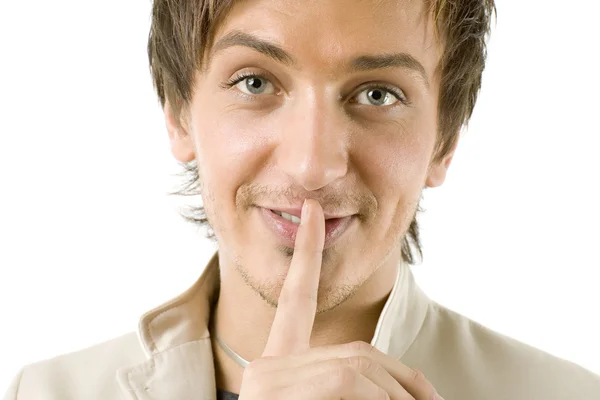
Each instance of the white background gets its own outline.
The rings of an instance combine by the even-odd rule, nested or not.
[[[178,168],[171,155],[160,108],[152,87],[145,56],[151,1],[2,1],[0,11],[0,394],[22,365],[88,346],[136,329],[139,314],[184,290],[197,278],[214,249],[200,231],[182,221],[176,211],[181,202],[165,194],[178,186]],[[426,191],[421,220],[425,262],[414,269],[418,281],[432,298],[490,327],[600,373],[600,283],[599,225],[600,77],[598,15],[600,7],[596,1],[499,0],[498,22],[493,31],[481,95],[469,128],[462,140],[444,186]]]

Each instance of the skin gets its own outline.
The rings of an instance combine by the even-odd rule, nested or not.
[[[311,348],[312,329],[317,310],[317,294],[322,266],[322,256],[325,232],[324,215],[319,203],[307,198],[302,213],[302,221],[295,243],[295,252],[279,298],[277,310],[263,354],[259,359],[252,361],[244,371],[239,400],[280,399],[303,400],[307,398],[318,400],[344,399],[353,400],[443,400],[429,381],[419,372],[386,355],[365,342],[357,341],[341,345],[333,345]]]
[[[423,188],[442,185],[455,149],[439,163],[431,164],[436,137],[439,82],[434,73],[441,53],[430,21],[424,18],[422,1],[354,1],[324,0],[299,2],[290,0],[261,0],[238,2],[216,32],[214,43],[232,31],[249,33],[279,45],[295,59],[296,66],[285,65],[242,45],[230,47],[211,56],[205,69],[196,73],[194,90],[189,112],[176,122],[167,102],[164,110],[173,156],[182,163],[196,159],[203,186],[203,204],[218,241],[221,276],[220,296],[213,314],[214,327],[224,341],[244,358],[252,361],[263,357],[277,310],[278,301],[293,258],[293,250],[280,246],[261,220],[257,206],[289,207],[313,198],[325,212],[360,213],[352,227],[331,247],[324,250],[320,259],[317,300],[307,346],[311,348],[361,341],[371,342],[379,315],[391,291],[400,257],[400,244],[414,216]],[[407,52],[422,64],[428,80],[427,86],[414,71],[403,68],[383,68],[366,72],[352,72],[345,67],[357,56]],[[240,394],[244,371],[214,345],[217,386]],[[264,90],[259,94],[248,93],[248,79],[228,88],[222,86],[243,73],[265,76],[259,83]],[[401,101],[385,88],[378,92],[389,100],[383,105],[374,105],[368,94],[375,83],[400,92]]]

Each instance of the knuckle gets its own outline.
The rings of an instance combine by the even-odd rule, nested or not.
[[[290,288],[287,290],[282,290],[278,299],[278,305],[286,305],[293,306],[301,304],[304,305],[307,301],[311,303],[316,303],[317,299],[315,295],[307,291],[303,288]]]
[[[437,399],[437,392],[434,386],[429,382],[421,370],[413,369],[411,371],[411,379],[414,385],[419,388],[419,392],[423,394],[424,398],[429,400],[433,400]]]
[[[410,376],[411,381],[415,384],[419,386],[422,382],[426,381],[426,379],[424,375],[420,370],[416,369],[411,369]]]
[[[349,365],[353,367],[361,373],[374,368],[375,364],[371,358],[363,356],[353,356],[346,359]]]
[[[426,398],[432,400],[439,400],[440,398],[435,388],[431,387],[426,393]]]
[[[294,248],[294,252],[302,254],[311,258],[316,257],[321,257],[323,254],[323,249],[319,246],[307,244],[300,244]],[[301,229],[303,229],[301,224]]]
[[[315,256],[322,255],[323,253],[323,249],[315,244],[312,244],[306,243],[302,246],[301,244],[300,250],[302,253],[308,256]]]
[[[374,375],[378,375],[387,373],[381,364],[380,364],[376,362],[372,362],[372,370]]]
[[[294,305],[297,303],[300,303],[304,304],[306,300],[313,302],[317,302],[317,295],[316,290],[311,290],[312,288],[308,287],[304,284],[293,282],[286,282],[280,293],[278,303],[284,303]]]
[[[367,355],[371,354],[373,350],[373,346],[363,341],[354,341],[347,344],[349,352],[353,354]]]

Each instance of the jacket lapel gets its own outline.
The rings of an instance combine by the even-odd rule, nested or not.
[[[203,339],[186,343],[156,354],[144,363],[131,367],[121,368],[117,373],[117,379],[126,399],[133,400],[216,400],[216,392],[215,373],[210,339]]]
[[[219,278],[218,253],[215,253],[197,281],[185,292],[162,305],[144,314],[140,319],[138,333],[141,345],[148,359],[138,365],[120,368],[117,373],[117,380],[126,398],[132,400],[216,400],[215,370],[209,328],[211,310],[219,289]]]

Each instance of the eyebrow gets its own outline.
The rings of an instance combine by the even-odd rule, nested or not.
[[[425,69],[421,63],[408,53],[390,53],[392,54],[370,55],[365,55],[355,58],[351,63],[350,71],[354,72],[390,68],[401,68],[411,70],[418,73],[419,76],[427,88],[429,89],[429,81]]]
[[[293,67],[297,65],[297,63],[291,55],[279,46],[250,34],[239,31],[232,31],[217,41],[210,52],[209,59],[211,59],[215,54],[232,46],[243,46],[251,48],[275,60],[276,61],[287,65]]]
[[[215,54],[230,47],[237,46],[242,46],[250,48],[278,62],[291,67],[297,67],[297,62],[294,57],[278,45],[250,34],[236,30],[230,32],[218,40],[211,50],[208,58],[209,62],[213,58]],[[395,68],[402,68],[416,72],[424,84],[429,90],[429,81],[424,67],[418,60],[408,53],[388,53],[377,55],[361,55],[352,60],[347,68],[348,72],[361,72],[380,69]]]

